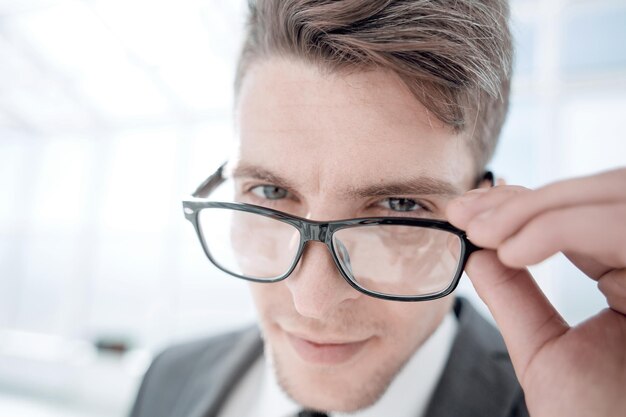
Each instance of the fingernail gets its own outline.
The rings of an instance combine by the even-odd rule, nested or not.
[[[467,192],[461,196],[456,198],[460,201],[465,203],[466,202],[472,201],[485,194],[488,190],[486,189],[474,189]]]

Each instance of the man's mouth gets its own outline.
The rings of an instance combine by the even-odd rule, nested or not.
[[[299,357],[306,362],[317,364],[339,364],[348,361],[360,351],[370,339],[366,339],[354,341],[347,341],[333,340],[325,341],[313,338],[303,335],[286,332],[285,333],[292,347]]]

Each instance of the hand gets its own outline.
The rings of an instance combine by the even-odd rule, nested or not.
[[[471,241],[486,249],[473,253],[466,267],[466,271],[479,295],[489,308],[502,332],[518,378],[524,390],[529,411],[533,417],[577,416],[614,417],[626,415],[626,168],[597,175],[554,183],[534,191],[519,187],[499,186],[486,190],[474,190],[451,202],[447,209],[448,221],[465,231]],[[610,307],[575,327],[568,325],[543,294],[525,267],[542,261],[561,250],[574,264],[592,279],[596,280]]]

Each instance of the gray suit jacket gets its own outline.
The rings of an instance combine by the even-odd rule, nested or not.
[[[145,376],[130,417],[216,417],[228,394],[262,352],[262,343],[258,328],[255,327],[167,349],[155,359]],[[459,323],[458,332],[446,366],[427,409],[426,417],[528,417],[522,390],[517,381],[502,339],[496,329],[482,318],[466,300],[458,299],[454,307]]]

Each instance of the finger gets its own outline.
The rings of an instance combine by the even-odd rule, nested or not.
[[[604,263],[598,261],[594,256],[586,254],[577,253],[570,250],[566,250],[562,252],[577,268],[585,273],[589,277],[596,280],[598,279],[612,269]]]
[[[551,340],[563,334],[569,327],[543,294],[528,271],[524,269],[515,269],[509,268],[502,264],[494,251],[483,250],[473,254],[468,261],[466,271],[479,295],[488,307],[496,321],[505,341],[518,376],[522,382],[525,371],[530,362],[537,352]]]
[[[530,192],[513,195],[510,199],[489,211],[485,211],[471,220],[466,229],[473,227],[478,234],[473,236],[479,239],[488,247],[495,247],[518,230],[528,221],[542,212],[578,205],[605,204],[626,202],[626,169],[621,169],[583,178],[561,181]]]
[[[472,219],[481,213],[495,208],[519,193],[531,191],[523,187],[517,186],[497,186],[489,189],[482,188],[472,190],[457,198],[449,202],[446,208],[446,214],[449,221],[458,228],[464,230]]]
[[[605,296],[610,307],[614,310],[622,314],[626,315],[626,269],[622,269],[620,270],[614,270],[601,277],[598,282],[598,288]]]
[[[572,207],[545,212],[534,218],[526,224],[514,235],[503,242],[498,248],[498,256],[505,265],[512,267],[521,267],[536,264],[561,251],[567,251],[585,255],[596,260],[592,269],[583,271],[596,279],[611,269],[626,266],[626,247],[624,243],[626,232],[626,204],[614,205]],[[478,245],[483,244],[480,236],[476,237],[473,233],[473,226],[469,226],[467,235]]]

